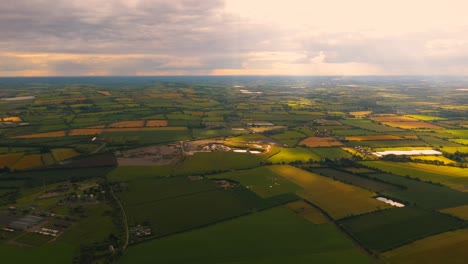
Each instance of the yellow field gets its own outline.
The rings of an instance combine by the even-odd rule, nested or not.
[[[106,96],[111,96],[111,93],[108,91],[97,91],[98,93]]]
[[[416,122],[382,122],[382,124],[394,127],[405,129],[421,129],[425,128],[430,129],[443,129],[443,127],[440,127],[440,126],[428,123],[419,121],[414,121]]]
[[[459,206],[440,210],[441,212],[453,215],[465,220],[468,221],[468,205],[461,205],[463,206]]]
[[[275,165],[267,167],[276,173],[298,185],[303,189],[296,194],[324,210],[335,219],[339,219],[348,216],[366,213],[378,210],[384,208],[388,208],[392,206],[372,198],[376,194],[367,190],[340,182],[317,174],[308,172],[288,165]]]
[[[20,122],[24,121],[19,117],[16,116],[12,117],[3,117],[3,122]]]
[[[370,135],[368,136],[349,136],[345,137],[346,140],[353,141],[364,141],[381,140],[398,140],[402,139],[401,137],[393,135]]]
[[[298,144],[300,145],[304,145],[308,147],[327,147],[338,146],[342,146],[342,143],[338,141],[331,137],[310,137],[303,140]]]
[[[377,122],[413,122],[418,121],[417,119],[405,116],[382,116],[378,117],[371,117],[370,119]]]
[[[45,138],[58,137],[62,137],[66,136],[66,131],[54,131],[56,132],[51,132],[34,134],[18,136],[17,136],[13,138]]]
[[[343,124],[336,120],[321,120],[317,122],[320,123],[322,125],[338,126],[340,126]]]
[[[145,125],[145,121],[143,120],[139,120],[135,121],[124,121],[112,123],[107,126],[110,128],[127,128],[142,127]]]
[[[286,206],[290,209],[305,219],[315,224],[322,224],[331,222],[329,220],[321,211],[305,202],[305,201],[300,200],[295,202],[290,203]]]
[[[50,153],[44,153],[46,154],[42,154],[41,157],[42,161],[44,165],[51,165],[55,163],[56,162],[52,154]]]
[[[362,117],[367,116],[373,112],[371,111],[353,111],[348,113],[351,115],[357,117]]]
[[[149,120],[147,121],[146,122],[146,127],[164,127],[168,126],[168,121],[166,120]]]
[[[420,138],[416,135],[405,135],[407,136],[403,136],[403,138],[408,139],[415,139],[416,140]]]
[[[468,255],[468,229],[459,229],[459,230],[447,232],[425,238],[404,246],[384,253],[383,258],[389,263],[452,263],[466,263]]]
[[[55,160],[58,162],[75,157],[81,155],[75,149],[69,148],[55,148],[57,149],[52,149],[51,152]]]
[[[24,153],[13,153],[11,154],[6,154],[0,155],[0,168],[7,167],[11,168],[14,163],[23,157]]]
[[[457,162],[447,158],[443,156],[410,156],[411,159],[414,160],[434,161],[437,161],[442,162],[445,164],[457,163]]]
[[[35,154],[31,155],[26,155],[24,156],[12,166],[12,169],[17,170],[27,169],[35,167],[42,166],[43,165],[42,158],[40,154]]]

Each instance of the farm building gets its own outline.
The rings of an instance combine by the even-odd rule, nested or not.
[[[31,215],[28,215],[24,217],[10,223],[9,226],[10,228],[23,230],[31,227],[41,222],[44,218]]]

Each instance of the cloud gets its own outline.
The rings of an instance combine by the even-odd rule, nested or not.
[[[279,1],[253,0],[112,0],[84,0],[80,1],[58,0],[16,0],[6,5],[0,5],[0,75],[23,75],[27,74],[72,75],[207,74],[231,73],[264,74],[461,74],[468,67],[468,20],[464,14],[465,1],[451,0],[447,2],[415,0],[411,2],[400,0],[382,3],[369,0],[359,0],[348,2],[333,0],[328,1],[302,0]]]

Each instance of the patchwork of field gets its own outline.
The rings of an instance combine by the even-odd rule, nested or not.
[[[457,219],[437,212],[415,208],[416,207],[408,207],[387,209],[373,213],[341,220],[340,223],[356,239],[365,246],[370,249],[377,252],[383,252],[409,243],[428,236],[460,228],[463,226],[464,222]]]
[[[373,198],[374,193],[364,189],[333,180],[329,178],[305,171],[291,166],[283,165],[276,165],[267,167],[271,170],[294,183],[302,188],[297,194],[325,211],[334,218],[337,219],[353,215],[357,215],[374,211],[381,209],[390,207],[390,206]]]
[[[51,152],[55,160],[59,162],[65,160],[76,157],[80,155],[76,150],[68,148],[55,148],[57,149],[52,149]]]
[[[327,148],[314,148],[310,149],[313,153],[317,154],[321,159],[334,159],[347,158],[351,158],[352,156],[353,155],[346,151],[341,148],[333,147],[329,147]]]
[[[386,252],[381,256],[389,263],[438,263],[445,263],[462,264],[466,262],[466,250],[468,247],[468,229],[461,229],[459,230],[446,232],[425,238],[399,248]]]
[[[361,163],[366,166],[399,175],[404,176],[408,176],[422,180],[443,184],[457,190],[468,191],[468,171],[464,168],[445,166],[441,166],[429,164],[413,163],[392,162],[384,161],[365,161]]]
[[[300,143],[298,144],[303,145],[309,147],[325,147],[340,146],[344,145],[342,143],[338,141],[331,137],[310,137],[300,141]]]
[[[369,259],[363,254],[331,224],[315,225],[303,219],[285,207],[281,207],[257,213],[208,227],[137,245],[130,247],[119,263],[152,263],[156,262],[167,263],[253,263],[356,263],[371,263]],[[209,258],[207,258],[207,250],[209,250]],[[235,250],[232,245],[236,245]]]

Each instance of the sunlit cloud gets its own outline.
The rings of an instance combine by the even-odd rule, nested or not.
[[[371,0],[341,1],[295,0],[281,1],[259,0],[116,0],[112,1],[98,0],[71,1],[65,0],[16,0],[9,5],[0,5],[0,76],[57,75],[205,75],[209,74],[294,75],[455,74],[467,74],[468,63],[468,17],[464,14],[468,4],[460,0],[375,1]]]

